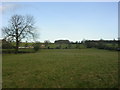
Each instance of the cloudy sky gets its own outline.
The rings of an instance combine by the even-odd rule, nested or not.
[[[5,2],[0,4],[0,21],[3,20],[0,23],[0,28],[4,26],[8,25],[8,22],[11,16],[15,14],[26,15],[30,15],[34,16],[36,23],[37,30],[39,34],[39,38],[38,40],[42,42],[45,40],[49,40],[52,42],[59,39],[67,39],[71,41],[80,41],[84,39],[91,39],[98,40],[102,38],[103,39],[117,39],[118,35],[118,3],[116,2],[15,2]],[[1,38],[2,38],[2,34],[0,37]]]

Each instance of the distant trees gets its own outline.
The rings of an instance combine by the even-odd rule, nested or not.
[[[80,49],[80,40],[79,42],[77,41],[75,42],[76,46],[76,49]]]
[[[16,44],[15,49],[17,54],[18,52],[18,50],[19,44],[21,40],[26,38],[29,39],[36,37],[35,36],[35,31],[34,22],[35,24],[33,16],[27,16],[17,15],[13,15],[10,20],[9,23],[9,25],[5,27],[2,28],[3,34],[6,41],[14,41]]]
[[[14,49],[14,46],[9,42],[4,39],[2,41],[2,49]]]
[[[106,45],[104,41],[104,40],[101,39],[101,41],[100,39],[97,45],[97,48],[100,49],[104,49]]]
[[[48,40],[46,40],[44,41],[45,47],[47,47],[49,43],[52,43]]]
[[[68,40],[57,40],[54,42],[57,46],[56,49],[61,49],[63,44],[69,44],[71,42]],[[66,48],[67,50],[67,47]]]
[[[68,49],[71,49],[72,45],[70,42],[68,45]],[[67,47],[66,48],[67,50]]]
[[[98,40],[86,40],[79,42],[81,41],[72,42],[74,41],[72,41],[67,44],[66,45],[66,41],[65,44],[63,40],[61,41],[62,40],[58,40],[54,43],[49,44],[48,48],[49,47],[48,49],[74,49],[89,48],[96,48],[100,49],[113,50],[118,50],[119,49],[118,46],[118,40],[105,40],[102,39]],[[44,42],[44,43],[47,47],[48,43],[48,42]]]
[[[71,42],[68,40],[57,40],[53,43],[60,44],[69,44]]]
[[[57,49],[61,49],[61,46],[63,45],[59,44],[56,48]]]
[[[76,44],[76,49],[80,49],[80,44]]]
[[[96,40],[85,40],[84,44],[83,42],[82,44],[83,44],[88,48],[95,48],[102,49],[113,50],[117,50],[118,48],[118,41],[114,40],[105,40],[102,39],[98,40],[94,41]]]
[[[87,40],[84,42],[84,43],[87,48],[92,48],[93,46],[93,42],[91,42]]]

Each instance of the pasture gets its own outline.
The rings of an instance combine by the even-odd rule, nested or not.
[[[118,52],[116,51],[103,50],[91,48],[92,49],[41,49],[39,52],[35,53],[15,54],[3,54],[3,66],[2,64],[3,71],[2,75],[3,81],[3,88],[114,88],[118,86]]]

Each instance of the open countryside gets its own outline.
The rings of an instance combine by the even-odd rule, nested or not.
[[[2,23],[0,27],[2,32],[0,32],[0,45],[2,56],[2,62],[0,70],[2,71],[2,88],[63,88],[119,88],[118,81],[118,54],[120,51],[119,43],[120,39],[118,36],[118,30],[117,32],[118,26],[118,3],[116,2],[31,2],[3,2],[0,6],[1,7],[0,11],[2,11],[2,19],[3,17]]]
[[[118,84],[118,56],[118,51],[114,50],[108,50],[93,48],[88,48],[82,44],[72,44],[70,49],[65,48],[69,46],[70,45],[64,44],[60,44],[62,48],[58,48],[59,44],[55,45],[57,44],[51,43],[53,44],[47,44],[46,48],[44,47],[42,48],[37,52],[35,54],[33,48],[23,48],[19,50],[21,51],[25,51],[23,52],[26,54],[12,54],[14,53],[8,54],[3,54],[3,86],[4,88],[8,87],[15,88],[36,88],[34,87],[41,88],[64,88],[62,87],[69,88],[76,88],[74,87],[81,88],[99,88],[97,87],[106,88],[117,88]],[[42,43],[42,47],[44,45],[45,47],[45,43]],[[25,52],[30,52],[32,53],[25,53]],[[77,46],[79,45],[78,49],[77,50]],[[26,43],[21,44],[22,45]],[[31,45],[31,43],[28,44]]]

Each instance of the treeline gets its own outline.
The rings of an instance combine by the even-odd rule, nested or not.
[[[40,43],[38,42],[34,42],[36,43],[31,43],[33,44],[29,46],[29,43],[25,43],[24,46],[24,48],[20,48],[19,46],[19,50],[18,53],[32,53],[38,51],[40,48]],[[2,47],[1,45],[2,51],[2,53],[16,53],[15,50],[16,47],[14,42],[10,42],[5,40],[4,38],[2,41],[1,39]],[[31,47],[32,47],[32,48],[31,49]]]
[[[119,45],[119,41],[117,40],[106,40],[100,39],[102,40],[84,40],[80,42],[80,41],[73,42],[68,40],[56,40],[53,44],[57,45],[53,48],[51,48],[51,47],[48,43],[46,47],[46,49],[48,45],[48,49],[81,49],[82,47],[87,48],[95,48],[100,49],[111,50],[115,50],[120,51]]]
[[[87,48],[96,48],[100,49],[113,50],[118,50],[119,52],[120,49],[118,43],[119,45],[119,41],[117,40],[85,40],[85,41],[80,43],[84,44]]]
[[[75,49],[90,48],[95,48],[109,50],[115,50],[120,51],[119,45],[119,41],[117,40],[104,40],[100,39],[102,40],[84,40],[80,42],[81,41],[72,42],[74,41],[64,40],[57,40],[53,43],[52,43],[48,40],[47,40],[43,43],[38,42],[36,43],[21,42],[19,46],[20,46],[19,48],[20,50],[25,49],[32,49],[36,51],[38,51],[40,49]],[[3,39],[2,42],[2,49],[6,49],[7,50],[4,50],[8,52],[12,50],[8,50],[10,49],[15,49],[15,46],[13,42],[9,42]]]

